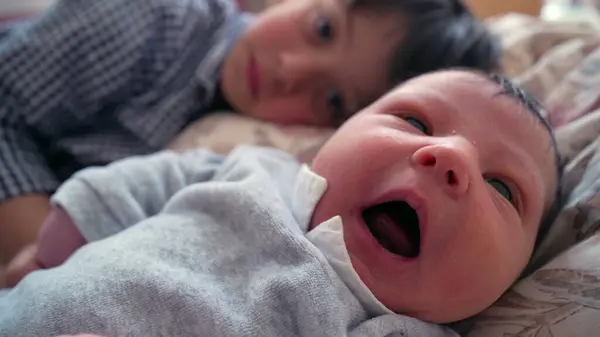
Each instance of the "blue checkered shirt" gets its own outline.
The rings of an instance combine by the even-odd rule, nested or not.
[[[250,16],[238,12],[233,0],[60,0],[42,15],[30,21],[0,27],[0,201],[27,193],[52,193],[62,181],[76,171],[87,166],[104,164],[130,155],[150,153],[162,149],[189,123],[203,116],[215,97],[219,70],[225,55],[249,22]]]

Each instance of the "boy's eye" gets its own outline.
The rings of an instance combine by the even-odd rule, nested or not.
[[[334,122],[341,122],[344,118],[344,104],[342,96],[338,90],[332,90],[327,97],[327,106],[330,113],[331,117]]]
[[[320,40],[324,42],[329,42],[333,40],[334,36],[334,31],[333,26],[331,22],[328,18],[324,17],[318,17],[315,24],[316,26],[316,30]]]
[[[431,134],[430,133],[430,131],[426,124],[419,120],[413,117],[404,117],[404,120],[423,133],[427,135]]]
[[[488,180],[487,178],[488,185],[489,184],[501,194],[504,198],[510,202],[513,202],[513,196],[511,191],[509,187],[505,183],[498,179],[493,178],[489,178]]]

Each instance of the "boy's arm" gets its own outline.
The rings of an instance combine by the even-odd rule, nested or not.
[[[48,214],[50,209],[48,194],[58,186],[58,181],[49,168],[33,135],[29,133],[21,114],[34,114],[26,108],[22,108],[15,91],[10,89],[11,75],[16,78],[21,67],[14,65],[12,69],[8,62],[14,63],[18,56],[14,55],[15,59],[8,59],[12,51],[8,48],[10,39],[0,40],[0,265],[9,262],[23,246],[34,241],[43,220]]]
[[[0,213],[0,234],[4,239],[21,232],[24,242],[34,240],[44,216],[31,217],[23,212],[24,203],[33,212],[47,212],[47,204],[40,206],[23,195],[34,195],[36,200],[53,192],[60,182],[49,167],[46,156],[47,135],[81,131],[90,122],[127,100],[148,93],[159,80],[164,80],[169,66],[186,46],[191,37],[206,34],[206,41],[210,41],[211,28],[224,0],[58,0],[39,18],[10,26],[0,37],[0,202],[3,208]],[[0,240],[0,262],[11,258],[18,246]]]
[[[46,217],[50,214],[51,208],[48,195],[40,194],[29,194],[14,198],[0,204],[0,267],[8,262],[23,247],[35,241],[40,226]]]

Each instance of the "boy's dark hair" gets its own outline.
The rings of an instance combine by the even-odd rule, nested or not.
[[[501,94],[507,95],[517,100],[540,122],[550,135],[552,148],[555,157],[555,161],[557,184],[553,202],[544,214],[538,232],[535,247],[536,249],[549,230],[551,225],[555,220],[563,206],[565,201],[565,194],[562,187],[562,183],[564,172],[564,162],[560,155],[553,130],[551,126],[542,114],[543,108],[537,99],[527,91],[509,79],[500,75],[493,74],[488,77],[494,82],[501,86],[502,90]]]
[[[456,67],[477,69],[486,72],[497,71],[501,52],[500,43],[472,14],[462,0],[353,0],[350,8],[388,12],[398,11],[403,17],[402,25],[406,28],[402,41],[396,48],[392,56],[389,72],[391,84],[396,84],[425,73],[437,70]]]

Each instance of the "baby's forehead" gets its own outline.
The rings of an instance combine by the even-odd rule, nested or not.
[[[475,114],[484,114],[492,108],[501,115],[512,115],[518,119],[531,117],[519,99],[505,94],[504,88],[489,75],[473,71],[453,70],[446,70],[419,76],[399,85],[390,91],[387,96],[387,100],[400,102],[405,101],[418,101],[439,108],[440,112],[451,113],[453,109],[443,109],[450,107],[459,110],[468,110]]]
[[[471,70],[443,70],[430,73],[416,77],[398,86],[395,90],[404,90],[414,88],[436,88],[455,89],[449,91],[455,93],[461,92],[473,95],[483,95],[490,91],[502,91],[501,85],[495,81],[493,76],[480,72]]]
[[[446,70],[431,73],[417,77],[397,87],[391,91],[391,96],[400,99],[409,99],[439,102],[438,107],[450,106],[458,110],[471,112],[473,116],[483,114],[489,114],[500,119],[508,118],[517,122],[527,121],[531,122],[531,127],[537,127],[543,119],[541,115],[542,108],[532,96],[527,97],[524,91],[511,82],[505,82],[499,77],[475,71],[465,70]],[[446,113],[451,113],[452,109],[447,110],[441,109]]]

